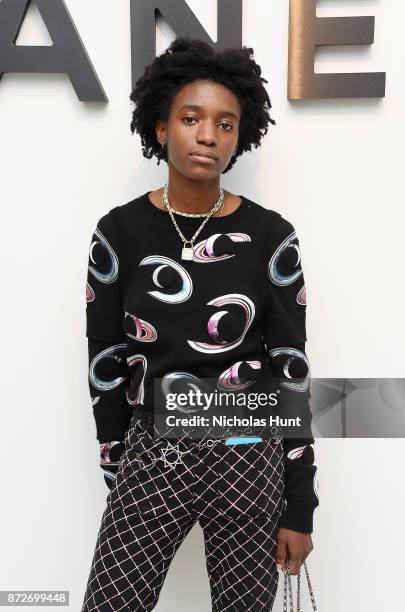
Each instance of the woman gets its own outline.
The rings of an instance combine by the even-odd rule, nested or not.
[[[110,210],[98,222],[91,243],[87,289],[87,326],[90,388],[104,474],[110,489],[94,554],[82,611],[153,610],[173,556],[197,520],[203,529],[213,611],[269,611],[273,606],[280,571],[288,560],[294,575],[312,549],[312,514],[318,504],[310,411],[308,405],[309,366],[305,353],[305,291],[298,240],[293,227],[281,214],[220,188],[220,175],[230,170],[239,155],[259,144],[273,119],[269,117],[270,101],[250,48],[234,48],[217,53],[203,41],[178,38],[143,73],[130,97],[135,104],[130,131],[140,133],[144,157],[167,161],[169,171],[166,185]],[[283,376],[299,381],[283,383],[277,414],[296,411],[304,424],[293,436],[252,437],[206,436],[197,440],[180,434],[171,441],[156,434],[153,398],[156,380],[162,389],[172,390],[179,381],[196,384],[209,377],[217,381],[218,390],[255,390],[264,381]]]

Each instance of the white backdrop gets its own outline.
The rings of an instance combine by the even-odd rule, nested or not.
[[[80,103],[66,75],[5,75],[0,83],[1,176],[3,289],[1,303],[2,429],[0,455],[3,477],[0,529],[1,546],[0,589],[69,589],[72,612],[80,610],[107,491],[98,462],[98,446],[87,384],[87,345],[85,335],[85,286],[89,242],[97,219],[111,208],[165,183],[168,166],[142,158],[139,137],[131,135],[129,1],[65,0],[109,99],[109,104]],[[403,322],[404,285],[402,281],[404,202],[403,145],[405,140],[403,38],[405,3],[392,0],[318,0],[318,15],[376,15],[375,42],[372,46],[318,49],[315,70],[321,72],[387,71],[386,99],[311,100],[291,103],[287,99],[288,1],[250,0],[243,3],[243,43],[253,47],[267,83],[277,127],[271,126],[261,148],[244,156],[222,180],[223,187],[280,212],[294,224],[300,238],[308,298],[307,321],[307,349],[313,377],[404,377],[403,345],[405,338]],[[316,440],[321,502],[315,513],[314,550],[308,560],[320,612],[372,612],[395,609],[405,567],[401,551],[404,491],[398,484],[402,476],[404,440]],[[206,612],[211,610],[201,530],[197,524],[176,555],[163,588],[156,612]],[[28,14],[17,44],[51,44],[49,36],[35,7]],[[187,0],[212,39],[216,41],[216,0]],[[164,23],[158,22],[157,51],[162,52],[176,34]],[[274,610],[282,610],[282,576]]]

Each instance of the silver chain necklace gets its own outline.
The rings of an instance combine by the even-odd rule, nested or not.
[[[224,191],[220,186],[220,193],[218,198],[212,209],[207,213],[190,213],[177,211],[171,207],[168,198],[168,183],[165,184],[162,196],[162,205],[166,208],[179,235],[183,242],[183,247],[181,253],[181,260],[193,260],[194,254],[194,242],[196,238],[213,214],[215,214],[223,204],[224,200]],[[190,240],[187,240],[183,233],[181,231],[174,217],[173,213],[179,214],[183,216],[192,217],[206,217],[202,223]],[[191,246],[187,246],[188,243]]]

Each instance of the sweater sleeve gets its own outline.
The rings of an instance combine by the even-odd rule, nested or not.
[[[314,440],[311,427],[312,415],[310,408],[310,365],[305,351],[306,333],[306,288],[303,274],[299,241],[293,226],[279,214],[275,229],[276,240],[271,242],[271,252],[266,256],[267,272],[267,310],[264,318],[263,335],[271,375],[280,380],[279,387],[280,391],[277,411],[281,418],[300,418],[300,423],[285,429],[283,440],[285,471],[285,496],[287,504],[280,521],[280,526],[306,533],[313,533],[313,513],[319,502],[314,450]]]
[[[119,285],[120,271],[117,239],[112,210],[97,221],[90,243],[86,290],[86,334],[88,341],[88,381],[96,427],[96,436],[100,444],[100,463],[104,469],[109,462],[117,463],[119,457],[114,457],[122,446],[117,444],[123,441],[130,424],[132,413],[131,405],[127,402],[126,391],[130,379],[127,366],[126,335],[123,327],[124,315]]]

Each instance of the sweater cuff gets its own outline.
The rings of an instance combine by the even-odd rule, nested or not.
[[[287,502],[287,506],[282,515],[278,526],[305,533],[313,533],[313,515],[315,507],[303,501],[290,501],[290,503]]]
[[[318,491],[318,484],[316,475],[317,467],[314,465],[303,464],[299,459],[291,459],[285,456],[285,496],[287,505],[280,519],[280,526],[290,529],[307,533],[312,533],[313,529],[313,513],[315,509],[319,504]]]

